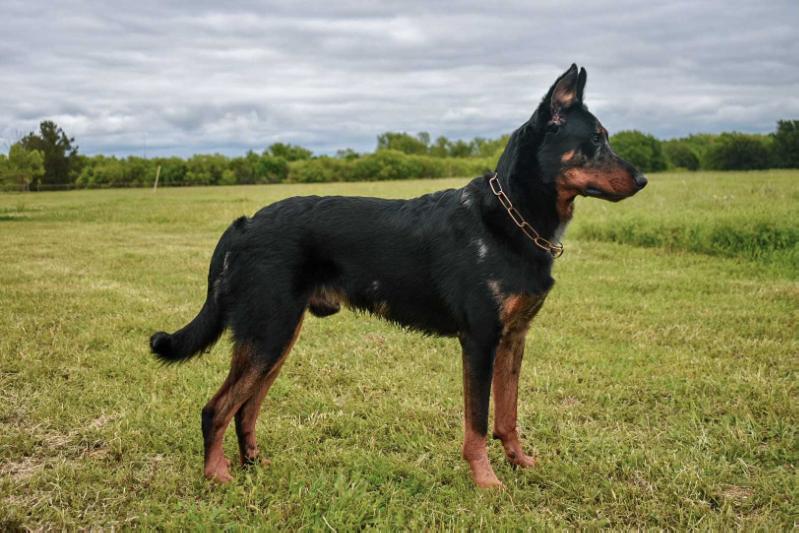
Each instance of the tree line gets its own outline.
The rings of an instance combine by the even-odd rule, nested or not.
[[[102,155],[88,156],[80,154],[74,140],[52,121],[43,121],[38,131],[30,133],[11,146],[7,154],[0,154],[0,187],[5,189],[34,190],[69,188],[151,186],[158,175],[160,185],[216,185],[385,180],[466,176],[478,175],[492,170],[508,139],[507,135],[494,139],[451,140],[441,135],[433,141],[428,133],[386,132],[378,135],[375,152],[362,154],[349,149],[339,151],[333,156],[316,156],[304,147],[283,143],[274,143],[261,152],[249,151],[242,156],[230,157],[219,154],[198,154],[188,158],[131,156],[123,158]],[[617,153],[644,171],[685,170],[741,170],[771,168],[799,168],[799,120],[779,120],[775,132],[766,135],[737,133],[699,134],[677,139],[660,140],[651,135],[637,131],[623,131],[611,136],[611,143]]]

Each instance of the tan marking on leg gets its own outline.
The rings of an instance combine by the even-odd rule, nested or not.
[[[495,414],[493,436],[501,440],[506,456],[511,463],[524,468],[535,466],[535,459],[525,454],[519,440],[517,425],[518,386],[524,347],[524,334],[506,336],[502,340],[498,348],[494,368],[493,385]]]
[[[525,332],[530,322],[542,305],[546,295],[517,294],[507,296],[503,299],[500,311],[500,321],[503,327],[503,335],[521,332]]]
[[[498,345],[494,364],[493,387],[495,413],[494,422],[494,437],[501,440],[507,458],[513,465],[525,468],[535,466],[535,459],[525,454],[519,439],[517,424],[518,387],[525,342],[526,333],[530,323],[543,304],[546,295],[511,295],[504,300],[500,316],[503,326],[502,336]]]
[[[265,376],[260,379],[256,391],[240,408],[236,414],[236,427],[240,453],[240,461],[242,465],[248,465],[256,463],[259,455],[255,431],[257,419],[263,401],[269,390],[276,379],[286,359],[297,339],[303,324],[304,313],[300,319],[290,340],[285,347],[278,360]],[[263,464],[269,464],[269,460],[263,460]]]
[[[474,430],[471,415],[474,409],[471,403],[472,398],[470,387],[469,371],[464,364],[464,424],[465,432],[462,456],[468,462],[473,480],[477,486],[482,488],[501,487],[502,484],[494,472],[489,460],[487,452],[487,440],[485,435],[481,435]]]
[[[253,363],[254,352],[250,344],[240,344],[234,347],[231,368],[227,379],[215,396],[206,405],[203,412],[212,413],[210,425],[207,429],[208,435],[204,431],[205,447],[205,461],[204,470],[206,478],[225,484],[232,479],[229,472],[229,461],[224,457],[222,445],[225,431],[238,408],[254,394],[259,377],[257,368]]]
[[[503,485],[494,472],[488,457],[487,450],[486,436],[480,435],[469,428],[469,425],[467,421],[463,450],[463,457],[468,462],[473,480],[478,487],[483,488],[502,487]]]

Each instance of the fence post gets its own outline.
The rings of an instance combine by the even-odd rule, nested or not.
[[[157,167],[155,179],[153,189],[154,193],[157,189],[161,169],[161,165],[158,165]]]

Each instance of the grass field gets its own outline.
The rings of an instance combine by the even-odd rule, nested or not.
[[[297,528],[348,530],[360,527],[486,529],[557,527],[791,529],[799,523],[799,171],[751,173],[653,175],[647,190],[620,205],[581,199],[555,270],[557,284],[530,332],[520,388],[520,423],[527,446],[539,454],[539,468],[515,472],[503,460],[500,444],[491,442],[490,454],[505,491],[475,490],[460,455],[462,420],[460,355],[456,340],[427,338],[348,311],[324,320],[308,317],[298,343],[266,401],[257,431],[262,450],[273,459],[272,465],[235,473],[235,482],[222,488],[204,482],[199,410],[222,381],[228,366],[229,343],[224,339],[210,353],[179,368],[162,368],[147,354],[147,338],[154,329],[175,329],[193,317],[204,299],[207,264],[216,239],[232,219],[285,196],[307,194],[351,194],[405,197],[466,182],[461,180],[151,190],[120,190],[0,195],[0,530],[28,527]],[[229,431],[225,452],[235,458],[235,436]]]

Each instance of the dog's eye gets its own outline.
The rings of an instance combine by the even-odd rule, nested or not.
[[[594,144],[600,144],[602,137],[600,134],[596,133],[592,135],[591,140]]]

